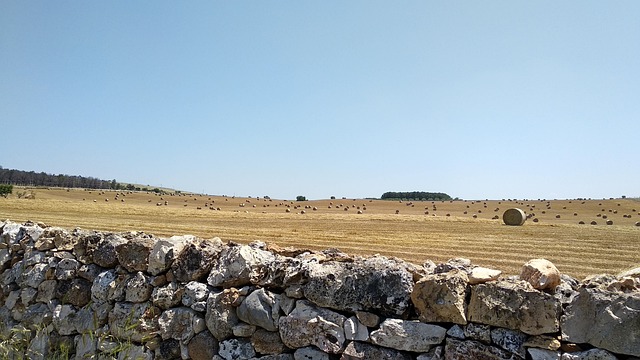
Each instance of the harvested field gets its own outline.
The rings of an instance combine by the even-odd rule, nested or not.
[[[298,202],[292,201],[193,195],[172,196],[141,192],[94,191],[53,189],[35,189],[36,199],[0,198],[0,218],[20,222],[31,220],[55,226],[113,231],[142,231],[160,236],[191,234],[206,238],[215,237],[245,243],[256,239],[280,245],[314,249],[336,248],[351,254],[379,254],[398,257],[419,264],[428,259],[439,262],[455,257],[466,257],[479,265],[497,268],[509,274],[517,274],[524,263],[531,258],[544,257],[554,262],[561,271],[579,278],[598,273],[615,273],[640,264],[640,227],[634,225],[639,219],[640,202],[631,199],[593,200],[491,200],[442,202],[420,201],[407,202],[355,199],[341,199]],[[527,220],[523,226],[507,226],[502,223],[502,212],[514,206],[539,219],[537,223]],[[614,225],[606,225],[602,217],[605,213]],[[496,215],[500,215],[500,220],[490,220]],[[588,225],[595,220],[599,225]]]

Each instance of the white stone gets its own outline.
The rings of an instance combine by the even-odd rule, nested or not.
[[[373,343],[382,346],[400,350],[415,352],[427,352],[435,345],[442,343],[446,334],[446,329],[436,325],[422,323],[418,321],[406,321],[398,319],[389,318],[382,322],[379,330],[372,332],[370,336]]]

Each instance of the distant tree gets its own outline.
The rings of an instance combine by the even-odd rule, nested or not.
[[[296,201],[305,201],[307,200],[305,196],[297,196],[296,199]]]
[[[437,192],[439,193],[412,191],[414,192],[387,192],[382,195],[380,199],[395,200],[420,200],[443,201],[448,201],[453,199],[448,194]]]
[[[13,185],[1,184],[0,185],[0,196],[7,198],[9,194],[11,194],[13,191]]]
[[[335,200],[336,197],[335,196],[331,196],[330,198],[331,200]]]

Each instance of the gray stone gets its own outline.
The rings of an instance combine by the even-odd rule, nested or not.
[[[562,337],[565,341],[577,343],[588,343],[596,347],[608,350],[615,353],[636,356],[640,356],[640,306],[640,293],[626,293],[604,291],[597,288],[582,288],[566,310],[562,319]]]
[[[433,271],[435,273],[445,273],[454,270],[460,270],[466,273],[470,273],[473,267],[471,260],[464,258],[454,258],[450,259],[445,263],[438,264]]]
[[[359,341],[369,341],[369,333],[367,327],[360,323],[356,316],[352,316],[346,320],[344,324],[344,328],[345,336],[346,340]]]
[[[132,344],[122,349],[118,354],[117,360],[129,360],[133,359],[138,360],[153,360],[154,358],[152,353],[143,346],[139,345]]]
[[[86,333],[95,332],[102,326],[106,323],[106,318],[104,315],[104,311],[109,310],[108,304],[106,309],[100,309],[103,311],[95,311],[90,307],[84,307],[78,310],[73,320],[73,325],[80,334]]]
[[[106,270],[95,264],[83,264],[78,268],[77,272],[77,276],[82,278],[91,282],[93,282],[97,276]]]
[[[418,321],[408,321],[389,318],[382,322],[379,329],[371,333],[370,337],[372,342],[375,344],[400,350],[415,352],[425,352],[430,350],[433,346],[442,343],[446,334],[446,329],[436,325],[422,323]]]
[[[179,341],[175,339],[168,339],[161,342],[158,347],[155,351],[155,360],[177,360],[181,359],[181,349]]]
[[[148,258],[148,272],[153,275],[157,275],[168,270],[174,260],[183,249],[186,244],[191,241],[195,241],[195,237],[191,235],[185,235],[183,236],[173,236],[167,239],[158,239],[153,246]]]
[[[521,360],[521,358],[516,355],[495,347],[471,340],[459,340],[451,338],[447,338],[445,348],[445,359],[450,360],[467,360],[471,359],[494,360]]]
[[[412,360],[411,356],[394,349],[377,346],[366,343],[353,341],[349,343],[346,347],[340,359],[343,360]]]
[[[91,301],[98,303],[102,303],[110,301],[119,301],[124,300],[124,285],[123,276],[119,275],[113,270],[109,270],[101,273],[94,280],[91,287]]]
[[[249,339],[229,339],[221,342],[220,347],[218,353],[219,356],[226,360],[234,360],[249,359],[254,358],[256,354],[254,349]]]
[[[21,291],[17,290],[13,291],[11,291],[7,297],[5,299],[5,307],[10,310],[12,310],[13,309],[20,298]]]
[[[428,352],[426,353],[421,354],[417,356],[416,360],[443,360],[445,359],[444,346],[440,345],[433,348]]]
[[[464,337],[467,338],[480,341],[486,343],[491,343],[491,331],[490,326],[482,324],[470,323],[464,327]]]
[[[37,331],[30,342],[26,354],[26,358],[32,360],[45,360],[49,358],[50,348],[50,338],[49,334],[45,331]],[[13,358],[10,356],[6,356],[9,354],[4,354],[1,356],[8,358]],[[15,358],[20,359],[20,356]]]
[[[191,340],[187,345],[189,356],[192,360],[211,360],[213,356],[218,354],[219,348],[219,344],[217,340],[207,331],[203,331],[194,336]]]
[[[258,328],[254,325],[249,324],[241,322],[232,328],[232,332],[235,337],[250,337],[254,334],[257,329]]]
[[[62,259],[57,265],[55,271],[55,275],[56,279],[61,280],[69,280],[75,278],[78,269],[80,265],[78,261],[74,259]]]
[[[182,297],[182,304],[190,307],[199,302],[206,302],[210,291],[207,285],[199,282],[192,281],[186,284],[184,288],[184,293]]]
[[[172,308],[165,311],[161,314],[158,320],[158,325],[159,333],[164,341],[169,338],[173,338],[187,344],[193,336],[206,328],[205,324],[202,318],[198,313],[191,309],[186,307],[180,307],[178,308]]]
[[[235,287],[251,284],[259,284],[265,275],[269,270],[269,265],[275,261],[275,257],[272,253],[260,249],[245,245],[227,246],[222,252],[218,258],[214,260],[213,266],[207,280],[208,284],[212,286]]]
[[[310,347],[306,347],[297,349],[294,353],[294,360],[330,360],[330,355],[314,347],[308,346]]]
[[[553,263],[545,259],[532,259],[523,265],[519,279],[529,282],[535,289],[544,290],[553,290],[560,284],[561,280],[560,273]]]
[[[261,327],[269,331],[277,331],[278,327],[279,313],[279,299],[277,295],[268,291],[263,288],[260,288],[247,296],[237,309],[237,315],[239,319],[247,323]]]
[[[416,283],[411,294],[411,298],[419,315],[419,319],[424,322],[445,322],[459,324],[463,325],[467,323],[466,314],[466,301],[468,282],[468,275],[462,270],[454,269],[448,272],[426,276]]]
[[[175,282],[172,282],[162,287],[157,287],[153,289],[151,296],[151,300],[155,306],[165,310],[175,306],[181,303],[182,294],[184,293],[184,289]]]
[[[602,349],[592,349],[590,350],[581,352],[569,353],[565,353],[561,355],[561,360],[617,360],[618,358],[614,355],[607,351]]]
[[[125,301],[139,303],[148,301],[154,289],[149,278],[142,272],[138,271],[133,275],[128,278],[125,282]]]
[[[337,310],[354,312],[360,310],[375,311],[385,316],[401,316],[407,311],[411,302],[410,297],[413,287],[413,275],[409,270],[410,266],[399,260],[378,256],[347,263],[332,261],[321,263],[308,263],[308,271],[309,281],[304,287],[304,294],[306,298],[319,306],[331,308]]]
[[[92,283],[80,278],[76,278],[70,281],[58,281],[56,291],[56,298],[64,303],[68,303],[78,307],[83,307],[91,301],[91,295]]]
[[[28,286],[34,288],[38,288],[40,283],[48,278],[47,274],[53,271],[48,264],[36,263],[37,264],[28,267],[21,273],[20,280],[17,285],[24,286]]]
[[[293,354],[288,353],[284,353],[282,354],[272,355],[268,355],[262,356],[255,359],[262,360],[295,360]]]
[[[559,301],[549,294],[533,289],[529,283],[522,281],[498,281],[473,286],[469,303],[467,320],[479,323],[516,330],[532,335],[536,335],[559,332],[559,318],[561,309]]]
[[[286,348],[280,337],[279,332],[273,332],[262,329],[259,329],[253,333],[251,337],[251,342],[256,352],[260,354],[267,355],[276,355],[285,352]]]
[[[28,306],[23,314],[21,324],[26,327],[30,329],[35,330],[43,327],[49,325],[52,321],[52,313],[47,306],[47,305],[40,303]]]
[[[75,360],[85,359],[89,359],[93,358],[96,354],[97,348],[97,339],[93,336],[89,334],[82,334],[75,336]]]
[[[476,285],[474,284],[479,284],[497,280],[503,272],[498,270],[481,267],[474,267],[471,271],[469,275],[469,284]]]
[[[120,243],[116,246],[116,250],[118,261],[128,272],[144,271],[148,271],[148,259],[155,242],[155,239],[146,237],[138,237],[130,241]]]
[[[465,339],[465,335],[464,330],[461,326],[456,324],[449,329],[446,334],[451,337],[464,340]]]
[[[329,353],[338,353],[343,349],[345,338],[343,329],[346,318],[339,314],[327,309],[317,307],[305,300],[299,300],[296,304],[296,308],[288,315],[284,317],[280,317],[279,324],[279,328],[280,336],[286,346],[290,348],[295,349],[314,345],[324,352]]]
[[[71,335],[77,332],[75,327],[74,320],[76,313],[75,309],[70,305],[57,305],[53,312],[53,324],[56,329],[60,335]]]
[[[111,334],[118,339],[139,342],[143,342],[152,338],[158,332],[158,318],[160,314],[160,310],[148,302],[144,303],[121,303],[119,302],[115,304],[108,317],[108,323]]]
[[[215,261],[224,247],[224,243],[218,238],[207,240],[196,238],[185,245],[172,264],[171,268],[176,280],[182,283],[186,283],[190,281],[199,281],[205,279]]]
[[[531,360],[561,360],[561,356],[560,352],[546,349],[534,348],[530,348],[527,350],[531,358]]]
[[[78,235],[78,239],[73,249],[75,255],[77,260],[84,264],[90,264],[94,262],[93,257],[94,253],[97,248],[99,243],[103,240],[104,236],[101,232],[91,231],[93,232],[84,232]]]
[[[21,303],[25,306],[27,306],[33,303],[37,294],[37,290],[33,288],[29,287],[22,289],[20,296]]]
[[[118,235],[114,234],[110,234],[100,241],[93,252],[93,262],[100,266],[104,268],[113,268],[118,264],[118,260],[117,256],[116,247],[127,242],[127,240]]]
[[[230,289],[226,289],[221,292],[211,292],[207,301],[206,322],[207,327],[214,337],[220,341],[228,338],[233,335],[233,327],[239,323],[239,320],[236,314],[235,308],[233,304],[236,298],[236,293]]]
[[[285,313],[283,314],[288,315],[295,308],[295,304],[296,300],[293,298],[289,297],[284,294],[280,294],[279,297],[279,301],[280,309]]]
[[[520,356],[523,358],[526,356],[526,350],[524,347],[524,343],[528,337],[527,335],[518,331],[508,329],[500,328],[495,328],[491,330],[491,339],[494,344],[497,345],[503,349]]]

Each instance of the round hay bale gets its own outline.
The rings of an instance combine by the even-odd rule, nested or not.
[[[592,220],[590,224],[593,225],[597,225],[597,222],[594,220],[593,222]]]
[[[554,217],[559,218],[561,218],[561,216],[562,215],[558,214]]]
[[[515,226],[519,226],[523,225],[526,219],[526,215],[524,211],[518,208],[512,208],[505,211],[503,215],[503,221],[506,225]]]
[[[534,218],[532,221],[535,223],[539,222],[539,219],[538,218]]]
[[[579,221],[578,224],[583,225],[586,223],[583,221]]]
[[[608,225],[613,225],[613,220],[607,220],[606,223]]]
[[[639,221],[635,223],[635,226],[640,226],[640,221]]]

